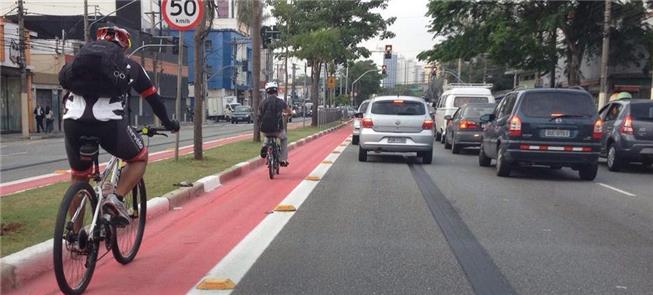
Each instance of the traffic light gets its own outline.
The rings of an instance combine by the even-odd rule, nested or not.
[[[392,57],[392,45],[385,45],[385,48],[384,59],[391,59]]]
[[[381,73],[382,75],[386,75],[387,74],[386,71],[386,67],[387,69],[386,65],[382,65]]]

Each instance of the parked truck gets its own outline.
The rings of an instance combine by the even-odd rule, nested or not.
[[[207,118],[218,122],[221,120],[227,121],[227,122],[231,120],[231,115],[236,106],[242,105],[237,102],[236,96],[223,96],[225,97],[213,96],[214,97],[209,96],[207,99]]]

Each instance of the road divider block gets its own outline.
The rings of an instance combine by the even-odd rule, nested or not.
[[[220,180],[217,175],[212,175],[200,179],[196,182],[201,183],[204,185],[204,192],[208,192],[212,191],[221,185]]]
[[[197,285],[197,289],[206,290],[228,290],[233,289],[235,288],[235,284],[231,279],[227,278],[205,278]]]
[[[159,197],[155,197],[147,201],[147,220],[149,220],[159,216],[169,211],[170,209],[170,203],[168,198]]]
[[[293,212],[297,210],[295,206],[291,204],[278,204],[274,209],[274,211],[279,212]]]

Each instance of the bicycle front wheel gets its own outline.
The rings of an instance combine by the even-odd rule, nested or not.
[[[140,247],[143,238],[146,219],[147,200],[145,184],[142,178],[139,183],[133,189],[131,193],[124,197],[124,203],[129,212],[130,218],[130,224],[122,228],[116,227],[116,235],[113,235],[112,252],[115,259],[122,264],[128,264],[134,259]]]
[[[93,274],[99,249],[99,239],[93,239],[93,242],[89,242],[89,236],[94,235],[89,230],[97,202],[93,188],[87,182],[75,182],[67,189],[59,209],[54,231],[53,256],[53,263],[56,279],[60,290],[66,294],[80,294],[87,288]]]

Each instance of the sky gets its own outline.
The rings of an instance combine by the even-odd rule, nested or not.
[[[382,51],[386,44],[391,44],[393,47],[393,52],[408,59],[416,59],[416,55],[423,51],[431,48],[434,43],[432,34],[428,32],[427,26],[429,22],[429,18],[425,16],[428,0],[390,0],[388,8],[380,12],[384,18],[397,17],[396,21],[389,29],[396,34],[395,38],[387,40],[382,40],[374,39],[363,42],[362,45],[372,51],[377,50]],[[378,64],[382,64],[383,53],[375,53],[371,58]]]
[[[364,41],[361,45],[372,51],[382,51],[386,44],[393,44],[393,51],[408,59],[416,59],[416,55],[422,51],[431,48],[434,42],[431,34],[427,32],[428,18],[424,15],[426,11],[426,6],[429,0],[390,0],[388,8],[380,12],[384,18],[397,17],[395,22],[389,29],[396,34],[395,38],[388,40],[381,40],[375,39]],[[57,14],[62,15],[83,14],[82,0],[26,0],[25,6],[28,13],[41,14]],[[88,0],[89,5],[96,5],[103,15],[115,10],[115,0]],[[5,14],[15,7],[14,0],[0,1],[0,14]],[[374,53],[372,59],[378,64],[382,64],[383,53]],[[142,0],[144,10],[149,10],[149,5],[155,0]],[[88,10],[92,14],[95,8],[93,7]]]

